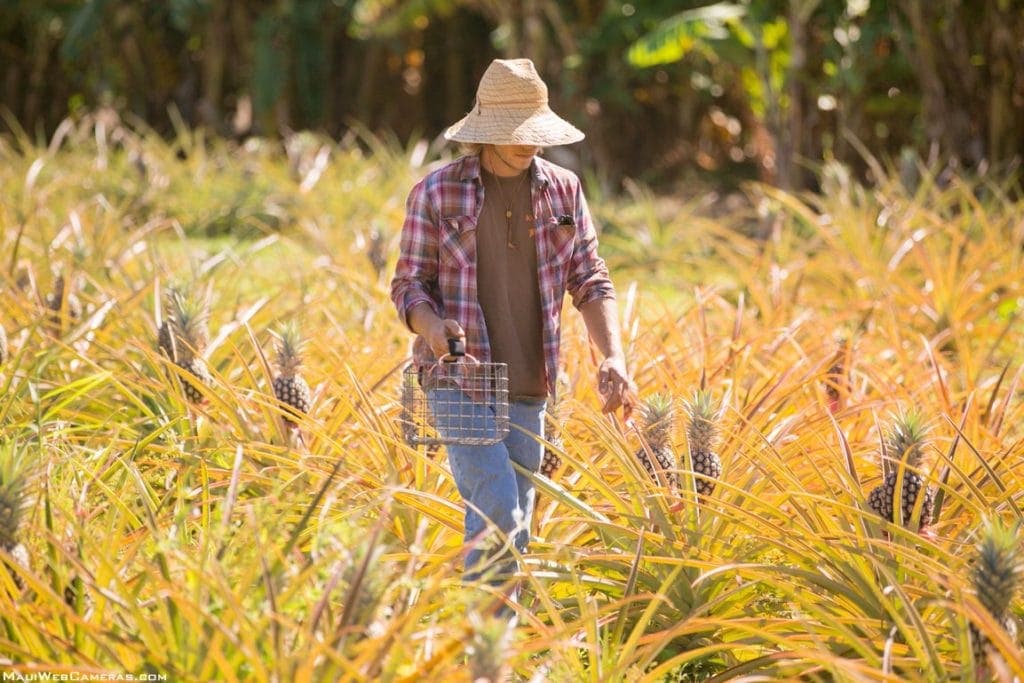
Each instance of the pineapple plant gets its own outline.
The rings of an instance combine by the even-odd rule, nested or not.
[[[921,466],[926,428],[919,413],[911,411],[896,417],[884,441],[883,468],[884,482],[873,489],[868,496],[868,505],[876,513],[890,522],[894,522],[897,479],[899,474],[899,468],[886,467],[889,458],[898,458],[904,465],[900,500],[903,525],[909,525],[918,497],[922,496],[920,524],[922,528],[928,526],[932,521],[934,498],[932,491],[927,487],[922,476],[917,471]]]
[[[278,373],[273,380],[273,388],[275,396],[283,405],[286,413],[297,419],[309,412],[311,405],[311,394],[309,385],[299,372],[302,361],[302,354],[304,342],[298,327],[293,321],[283,325],[279,331],[276,362]],[[285,421],[286,425],[293,428],[297,426],[296,422],[286,416]]]
[[[566,404],[564,399],[556,397],[547,404],[545,412],[545,438],[558,450],[564,450],[564,443],[561,436],[561,428],[565,421]],[[549,479],[553,478],[556,472],[561,468],[563,460],[552,447],[545,446],[540,469],[540,473]]]
[[[28,461],[23,452],[15,443],[7,442],[0,445],[0,546],[14,557],[15,561],[26,568],[29,566],[27,549],[19,540],[21,526],[28,499],[29,477]],[[15,575],[16,584],[21,585],[20,579]]]
[[[508,660],[513,631],[513,622],[501,615],[481,615],[474,610],[469,615],[471,634],[466,649],[469,661],[470,679],[473,683],[503,683],[510,680],[511,670]]]
[[[716,487],[716,481],[722,474],[722,465],[719,455],[715,452],[720,412],[719,407],[714,400],[711,392],[704,390],[697,390],[686,406],[688,420],[687,435],[694,474],[703,475],[695,478],[695,487],[699,495],[710,495]]]
[[[843,337],[838,340],[838,347],[832,359],[830,366],[826,372],[826,382],[825,389],[829,411],[834,414],[842,408],[844,395],[849,391],[847,368],[847,362],[850,351],[850,344],[847,338]]]
[[[670,439],[675,420],[675,410],[672,396],[664,394],[653,394],[645,400],[641,406],[641,414],[643,423],[642,434],[646,443],[636,452],[636,456],[655,482],[659,482],[658,471],[659,467],[664,473],[666,483],[673,489],[678,488],[677,460],[670,443]],[[657,460],[658,466],[656,467],[651,457]]]
[[[1024,563],[1021,554],[1021,543],[1018,532],[1019,523],[1010,528],[995,520],[986,525],[977,547],[977,559],[972,570],[972,583],[980,603],[1005,630],[1015,639],[1017,634],[1016,624],[1010,610],[1010,605],[1024,577]],[[969,628],[973,654],[977,665],[981,668],[987,667],[988,638],[972,623]]]
[[[207,385],[212,381],[203,356],[208,339],[209,301],[208,296],[195,297],[179,289],[171,289],[168,294],[169,304],[168,316],[161,326],[158,333],[158,344],[171,361],[191,374],[198,382]],[[202,403],[205,397],[195,383],[182,379],[182,386],[188,400],[195,403]]]

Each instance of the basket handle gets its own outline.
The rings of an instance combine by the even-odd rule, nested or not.
[[[477,359],[471,355],[466,353],[464,340],[456,337],[451,337],[447,339],[449,352],[438,359],[438,362],[451,363],[455,363],[464,358],[472,361],[478,363]]]

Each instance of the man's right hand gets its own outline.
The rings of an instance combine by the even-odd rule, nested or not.
[[[448,339],[453,338],[459,339],[465,344],[465,332],[461,326],[457,321],[450,319],[441,319],[435,317],[435,320],[430,323],[424,337],[431,348],[436,358],[440,358],[449,353]]]
[[[452,319],[441,319],[427,303],[419,303],[411,308],[408,315],[409,326],[415,333],[423,337],[433,352],[436,358],[440,358],[448,353],[448,338],[454,338],[461,339],[465,344],[465,332],[459,323]]]

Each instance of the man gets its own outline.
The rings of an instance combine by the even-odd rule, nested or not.
[[[445,131],[446,139],[463,143],[471,153],[426,176],[410,192],[401,240],[401,252],[390,291],[400,318],[416,335],[413,361],[426,368],[448,353],[448,338],[462,339],[469,354],[481,361],[508,364],[511,432],[502,442],[489,446],[448,446],[447,451],[453,476],[466,505],[466,579],[477,579],[487,567],[497,539],[510,541],[520,553],[526,549],[535,493],[531,480],[514,469],[513,462],[534,473],[539,469],[543,448],[534,435],[542,435],[545,398],[554,393],[559,359],[561,305],[566,291],[582,315],[589,333],[604,358],[597,373],[605,413],[622,408],[627,419],[635,403],[621,343],[614,289],[604,262],[598,255],[596,234],[577,175],[536,156],[545,147],[582,141],[584,134],[548,108],[547,88],[529,59],[494,60],[481,78],[473,111]],[[459,390],[427,388],[428,402],[450,401]],[[515,567],[506,554],[499,570],[510,571]],[[489,533],[488,522],[503,532],[499,536]]]

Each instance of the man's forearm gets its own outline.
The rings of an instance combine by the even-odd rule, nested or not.
[[[436,314],[429,304],[422,302],[413,306],[407,313],[407,318],[410,328],[417,334],[428,338],[432,329],[441,323],[441,319]]]
[[[580,311],[590,336],[604,357],[624,359],[624,352],[622,346],[617,304],[615,299],[599,298],[588,302],[581,307]]]

